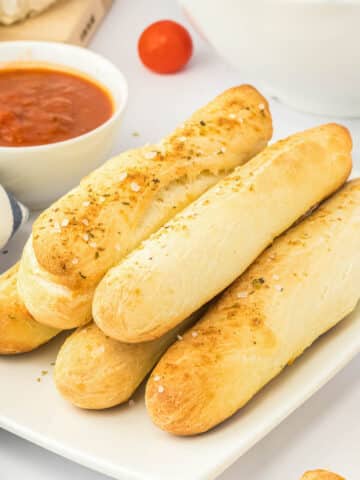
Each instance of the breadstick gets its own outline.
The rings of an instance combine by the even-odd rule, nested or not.
[[[162,337],[153,341],[139,344],[126,344],[107,337],[94,323],[81,327],[67,338],[58,355],[55,367],[55,379],[56,387],[63,397],[78,407],[86,409],[105,409],[126,402],[132,395],[166,350],[177,338],[181,338],[181,333],[194,322],[200,315],[194,315]]]
[[[29,313],[17,293],[17,282],[18,264],[0,276],[0,355],[7,355],[27,352],[35,349],[55,336],[60,331],[41,324],[35,321]]]
[[[324,470],[313,470],[315,471],[310,471],[305,473],[301,479],[302,480],[344,480],[346,479],[334,473],[329,472]]]
[[[63,197],[41,215],[34,224],[32,237],[25,248],[19,275],[19,291],[29,311],[40,322],[59,328],[67,329],[87,323],[91,318],[91,304],[95,287],[109,268],[115,265],[140,242],[237,166],[243,164],[265,147],[272,134],[272,123],[266,100],[252,87],[246,85],[229,89],[198,111],[172,134],[158,144],[128,151],[109,161],[82,181],[79,186]]]
[[[124,259],[120,264],[109,271],[97,288],[93,305],[94,320],[108,336],[124,342],[135,342],[148,341],[162,335],[223,290],[242,273],[268,245],[311,207],[329,195],[344,183],[351,169],[351,139],[347,129],[335,124],[330,124],[299,133],[270,146],[245,165],[237,169],[182,212],[177,215]]]
[[[166,431],[180,435],[192,435],[206,431],[228,418],[244,405],[288,364],[292,362],[321,335],[335,325],[354,309],[360,296],[360,179],[349,183],[308,218],[277,239],[238,280],[234,283],[193,327],[184,336],[183,340],[175,343],[161,359],[148,381],[146,392],[146,402],[148,411],[155,424]]]

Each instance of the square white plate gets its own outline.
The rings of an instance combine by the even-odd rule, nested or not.
[[[269,432],[327,382],[360,351],[360,307],[335,328],[321,338],[298,360],[273,381],[246,406],[232,418],[209,433],[193,438],[175,438],[154,427],[145,412],[142,387],[134,397],[135,402],[133,406],[126,405],[101,412],[82,411],[71,406],[57,394],[52,379],[53,362],[63,339],[63,335],[33,353],[14,357],[0,357],[0,376],[1,382],[0,405],[0,426],[43,447],[84,465],[121,480],[198,480],[213,479]],[[22,232],[12,243],[6,256],[0,253],[0,271],[6,270],[18,257],[28,232]],[[42,370],[47,370],[50,374],[42,376]]]

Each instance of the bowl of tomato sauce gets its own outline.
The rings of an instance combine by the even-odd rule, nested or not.
[[[120,126],[123,112],[127,102],[128,90],[124,75],[109,61],[101,56],[83,48],[59,43],[20,41],[16,42],[0,42],[0,182],[23,203],[33,209],[43,208],[76,185],[82,177],[103,163],[110,153]]]

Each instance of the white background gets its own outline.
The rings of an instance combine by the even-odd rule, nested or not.
[[[91,44],[92,49],[105,55],[121,68],[129,82],[129,102],[121,134],[115,152],[160,138],[185,118],[195,109],[229,86],[242,83],[247,79],[227,65],[192,31],[195,44],[195,54],[187,69],[180,74],[169,76],[157,76],[145,70],[137,59],[136,43],[140,33],[150,22],[164,18],[173,18],[187,24],[174,0],[114,0],[114,6]],[[359,480],[360,476],[360,406],[360,356],[324,388],[221,476],[221,480],[297,480],[304,471],[311,468],[328,468],[343,474],[349,480]],[[105,476],[95,473],[39,448],[0,429],[0,480],[24,479],[29,480],[106,480]],[[271,103],[275,127],[275,138],[333,119],[329,119],[298,113],[276,102]],[[354,137],[355,162],[360,167],[357,157],[360,152],[360,121],[342,120],[351,129]],[[139,138],[132,135],[135,131],[140,133]]]

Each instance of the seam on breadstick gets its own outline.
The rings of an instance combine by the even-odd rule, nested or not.
[[[333,124],[329,124],[296,134],[268,147],[245,165],[237,168],[233,172],[181,212],[133,251],[117,266],[111,269],[97,287],[93,303],[93,319],[107,335],[124,342],[135,342],[148,341],[162,335],[227,287],[261,252],[268,245],[311,207],[332,193],[343,184],[351,170],[351,138],[346,128]],[[161,302],[153,302],[156,296],[160,298]]]
[[[63,328],[70,328],[88,322],[91,317],[91,305],[85,296],[91,297],[98,282],[110,267],[116,263],[142,240],[220,179],[234,167],[248,160],[265,146],[272,133],[271,117],[266,100],[251,86],[240,86],[226,91],[196,113],[181,127],[159,144],[130,151],[110,160],[82,181],[80,185],[43,213],[34,224],[31,246],[25,250],[24,257],[29,254],[33,260],[22,259],[19,277],[19,290],[28,309],[39,321]],[[66,287],[64,296],[38,282],[39,278]],[[68,292],[72,292],[74,304],[69,299]],[[259,104],[265,105],[261,110]]]
[[[150,416],[161,429],[180,435],[191,435],[206,431],[229,417],[250,400],[255,394],[287,365],[291,363],[322,334],[332,327],[354,309],[359,298],[360,270],[360,179],[349,183],[309,217],[277,239],[221,297],[196,325],[185,334],[182,342],[171,347],[162,358],[149,379],[146,391],[146,403]],[[154,376],[161,377],[162,392],[158,392],[158,383],[154,381]]]

